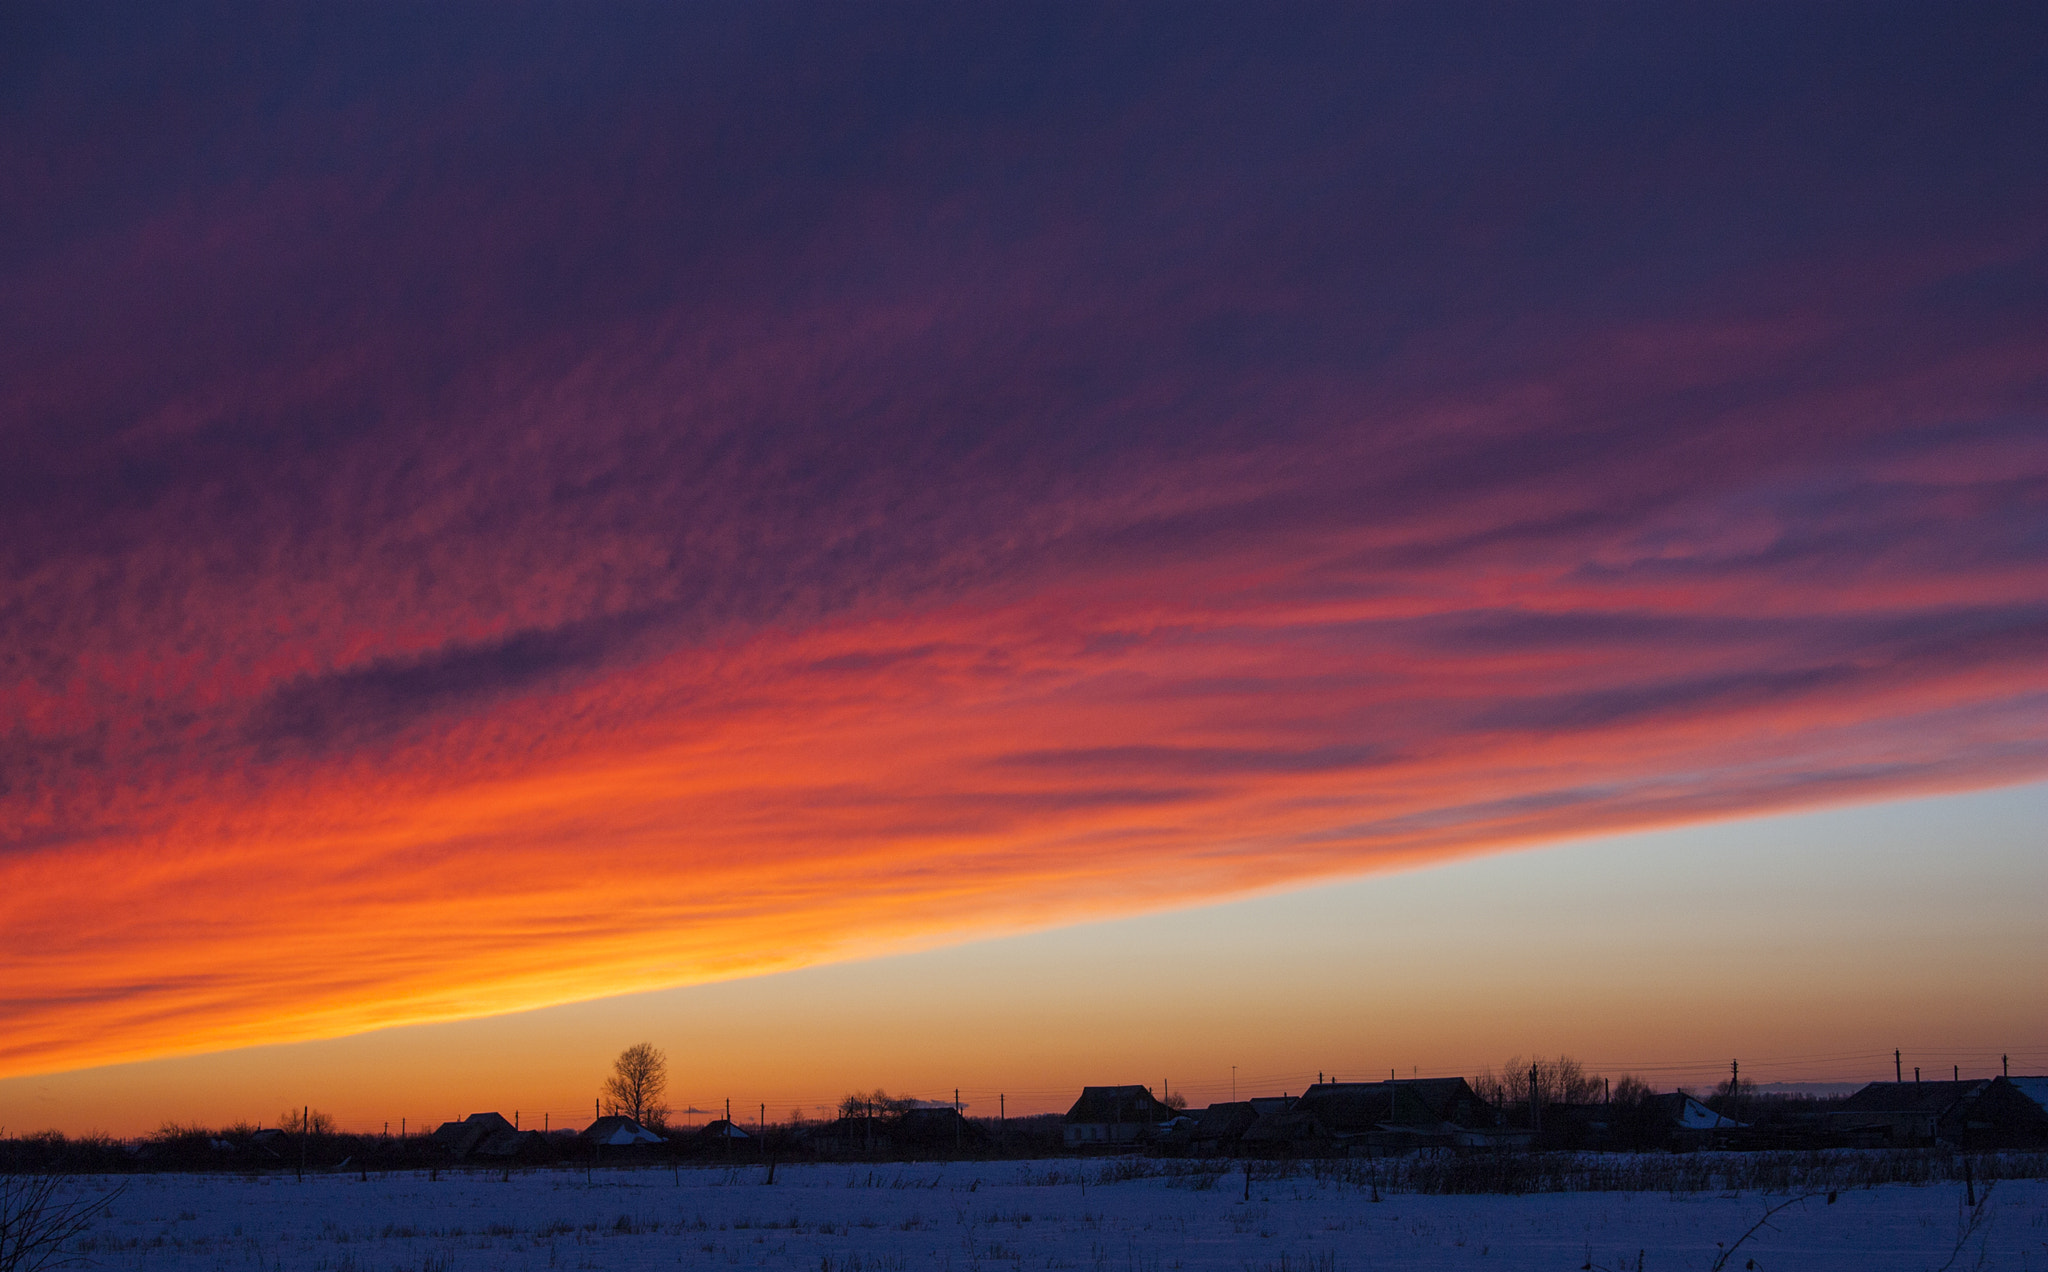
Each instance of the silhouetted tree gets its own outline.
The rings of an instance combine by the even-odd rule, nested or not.
[[[66,1247],[89,1228],[96,1217],[107,1208],[125,1186],[94,1195],[66,1195],[57,1176],[47,1174],[0,1174],[0,1272],[37,1272],[41,1269],[70,1266],[84,1259]]]
[[[613,1074],[603,1084],[601,1094],[610,1112],[631,1118],[642,1125],[657,1128],[664,1127],[669,1110],[662,1101],[667,1081],[667,1062],[665,1053],[651,1044],[643,1042],[626,1048],[615,1061]]]
[[[853,1092],[844,1097],[839,1105],[839,1115],[843,1117],[891,1117],[899,1115],[919,1105],[919,1101],[913,1097],[891,1095],[881,1088],[868,1092]]]
[[[334,1119],[323,1111],[302,1108],[282,1112],[277,1119],[277,1128],[291,1134],[329,1135],[335,1133],[336,1127]]]
[[[1589,1103],[1601,1096],[1602,1084],[1599,1075],[1586,1073],[1582,1065],[1573,1058],[1561,1055],[1553,1059],[1512,1057],[1505,1063],[1501,1072],[1485,1070],[1471,1084],[1475,1092],[1488,1102],[1510,1107],[1527,1104],[1530,1098],[1530,1073],[1532,1066],[1536,1072],[1536,1098],[1541,1105]]]

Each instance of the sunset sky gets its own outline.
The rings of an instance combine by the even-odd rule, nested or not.
[[[1954,1064],[2048,1061],[2048,100],[2048,23],[2032,8],[1395,9],[983,6],[347,7],[321,14],[10,6],[0,13],[0,1125],[127,1131],[314,1103],[361,1125],[506,1105],[582,1117],[609,1055],[644,1036],[670,1049],[680,1101],[768,1101],[770,1117],[874,1084],[1063,1108],[1079,1083],[1174,1080],[1202,1099],[1346,1067],[1463,1073],[1532,1048],[1694,1082],[1746,1047],[1782,1080],[1877,1077],[1896,1045]]]

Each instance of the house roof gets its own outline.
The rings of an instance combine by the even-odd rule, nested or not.
[[[1292,1111],[1301,1123],[1325,1135],[1363,1134],[1392,1119],[1394,1108],[1394,1093],[1390,1083],[1321,1083],[1310,1086],[1294,1103]]]
[[[647,1129],[632,1119],[621,1115],[607,1115],[596,1120],[579,1133],[579,1138],[610,1146],[622,1146],[665,1142],[663,1137]]]
[[[473,1113],[462,1120],[446,1122],[432,1132],[429,1138],[448,1149],[457,1157],[464,1156],[496,1137],[515,1135],[516,1131],[512,1122],[496,1112]]]
[[[2019,1076],[2006,1079],[2013,1087],[2037,1105],[2048,1111],[2048,1076]]]
[[[1493,1108],[1482,1101],[1462,1077],[1393,1080],[1371,1083],[1322,1083],[1309,1087],[1293,1105],[1294,1114],[1309,1119],[1323,1135],[1352,1135],[1365,1133],[1385,1125],[1434,1129],[1444,1126],[1472,1128],[1494,1125]]]
[[[1947,1112],[1960,1102],[1981,1092],[1988,1083],[1984,1080],[1896,1082],[1873,1082],[1848,1097],[1838,1109],[1842,1113],[1926,1113],[1938,1116]]]
[[[1258,1120],[1258,1112],[1251,1100],[1213,1104],[1194,1114],[1194,1125],[1188,1129],[1188,1135],[1195,1140],[1221,1140],[1241,1137]]]
[[[1689,1130],[1741,1129],[1748,1125],[1718,1113],[1695,1098],[1682,1092],[1671,1092],[1651,1097],[1647,1102],[1659,1116],[1678,1129]]]
[[[1173,1115],[1173,1110],[1154,1098],[1145,1086],[1085,1086],[1081,1096],[1064,1117],[1066,1123],[1122,1123],[1155,1124]]]

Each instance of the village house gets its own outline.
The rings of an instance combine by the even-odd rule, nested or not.
[[[1064,1144],[1071,1149],[1111,1148],[1149,1142],[1159,1135],[1161,1124],[1173,1117],[1174,1111],[1156,1098],[1144,1085],[1085,1087],[1081,1096],[1065,1116],[1063,1126]]]
[[[428,1136],[429,1140],[457,1160],[466,1158],[493,1137],[499,1135],[514,1136],[518,1133],[513,1123],[496,1112],[470,1114],[465,1118],[444,1123]]]
[[[1354,1083],[1320,1082],[1306,1089],[1288,1108],[1257,1120],[1242,1138],[1247,1146],[1286,1147],[1288,1151],[1355,1153],[1396,1152],[1425,1147],[1466,1147],[1526,1141],[1526,1133],[1499,1129],[1497,1112],[1476,1094],[1462,1077]]]
[[[582,1142],[605,1147],[628,1147],[666,1142],[664,1137],[648,1129],[633,1119],[622,1115],[609,1115],[596,1119],[577,1136]]]

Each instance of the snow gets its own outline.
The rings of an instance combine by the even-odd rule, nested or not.
[[[664,1142],[662,1137],[644,1129],[621,1126],[598,1141],[607,1146],[629,1146],[637,1144],[648,1144]]]
[[[1685,1100],[1679,1124],[1684,1129],[1706,1129],[1739,1128],[1745,1124],[1722,1116],[1688,1096]]]
[[[2009,1079],[2012,1084],[2035,1103],[2048,1109],[2048,1077],[2036,1076],[2024,1076]]]
[[[1359,1272],[1380,1268],[1553,1272],[1581,1268],[1710,1269],[1721,1243],[1735,1243],[1784,1193],[1592,1193],[1485,1196],[1370,1195],[1353,1185],[1300,1174],[1257,1180],[1246,1203],[1242,1172],[1110,1180],[1151,1166],[1058,1161],[871,1166],[781,1165],[771,1187],[762,1168],[535,1172],[309,1176],[147,1175],[129,1178],[82,1250],[99,1268],[356,1270],[755,1268],[811,1272]],[[1726,1266],[1832,1272],[1941,1268],[1957,1251],[1962,1187],[1893,1185],[1808,1198],[1782,1211]],[[1956,1266],[2048,1268],[2048,1181],[2001,1181]],[[94,1191],[123,1181],[86,1178],[72,1185]]]

